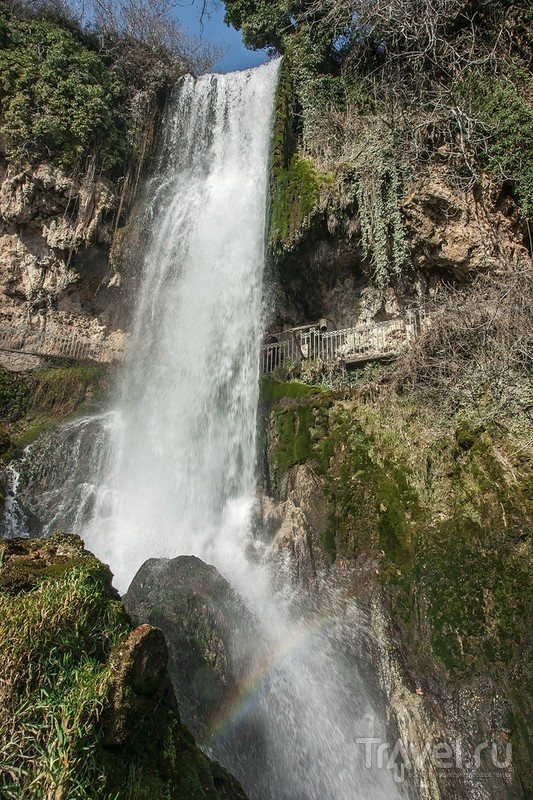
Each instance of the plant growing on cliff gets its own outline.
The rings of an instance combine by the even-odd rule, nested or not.
[[[358,206],[362,242],[365,255],[371,261],[375,283],[381,289],[386,288],[392,276],[400,277],[408,261],[408,247],[400,207],[402,192],[402,184],[398,162],[391,133],[379,125],[373,128],[369,127],[361,133],[360,155],[353,169],[353,178]]]
[[[526,2],[442,0],[436,4],[428,0],[313,0],[309,1],[226,0],[226,20],[243,31],[244,42],[253,47],[267,47],[283,53],[290,60],[300,112],[297,120],[300,138],[310,156],[318,158],[344,144],[339,160],[345,161],[354,139],[350,136],[354,118],[372,113],[387,121],[395,131],[395,145],[417,167],[446,152],[454,178],[473,182],[486,170],[515,189],[524,214],[529,217],[532,208],[531,169],[532,152],[529,67],[531,59],[532,19]],[[340,136],[327,134],[332,119],[340,130]],[[468,86],[468,91],[458,92],[455,88]]]
[[[287,169],[274,170],[271,181],[272,201],[270,229],[271,233],[271,246],[276,249],[290,246],[298,236],[305,220],[316,208],[319,202],[321,186],[327,179],[316,172],[309,161],[294,154]]]
[[[2,131],[7,141],[9,158],[18,161],[49,160],[68,171],[86,171],[89,159],[92,167],[109,171],[120,167],[123,176],[121,206],[131,198],[154,141],[156,124],[167,91],[184,72],[198,73],[207,69],[220,55],[219,49],[187,35],[171,14],[175,5],[169,0],[128,0],[120,3],[113,0],[97,0],[83,4],[82,11],[71,0],[40,0],[30,5],[16,0],[10,5],[0,0],[0,96],[3,108]]]
[[[0,795],[3,800],[120,800],[167,800],[180,797],[184,800],[246,800],[240,786],[221,766],[210,761],[196,746],[192,735],[181,724],[166,672],[166,646],[161,632],[145,624],[134,629],[112,586],[110,570],[84,549],[79,537],[57,534],[45,539],[9,540],[0,544],[0,683],[2,702],[0,721]]]
[[[533,218],[533,119],[533,109],[529,100],[533,91],[533,78],[519,64],[510,70],[509,79],[504,81],[500,78],[476,73],[466,76],[459,84],[456,90],[459,98],[468,109],[471,118],[477,121],[476,128],[479,157],[497,179],[502,179],[516,185],[516,191],[525,217]]]
[[[49,796],[82,799],[103,796],[104,785],[96,765],[98,742],[96,729],[103,707],[109,674],[106,656],[112,647],[128,630],[128,622],[122,609],[108,598],[106,571],[91,556],[62,569],[59,565],[42,571],[43,580],[20,568],[19,583],[35,581],[36,589],[11,596],[11,585],[0,585],[0,639],[4,644],[0,660],[3,712],[0,722],[0,749],[2,753],[2,766],[0,772],[0,794],[8,800],[17,800],[23,796],[37,800]],[[10,576],[16,586],[17,574]]]
[[[16,421],[26,413],[29,402],[28,390],[24,382],[4,369],[0,369],[0,419],[9,422]]]
[[[115,109],[120,106],[122,87],[116,76],[108,69],[98,54],[89,49],[68,30],[52,20],[25,21],[3,17],[6,45],[0,52],[0,87],[3,99],[4,119],[3,130],[9,142],[9,156],[16,160],[42,158],[54,160],[65,169],[72,169],[80,165],[82,159],[91,149],[105,168],[110,168],[123,158],[125,151],[125,120]]]

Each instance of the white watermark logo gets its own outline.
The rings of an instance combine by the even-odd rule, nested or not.
[[[502,776],[512,768],[512,746],[509,742],[504,745],[493,742],[483,741],[467,754],[463,751],[463,740],[460,736],[451,744],[444,740],[421,743],[411,742],[406,745],[399,739],[393,744],[374,737],[362,737],[356,739],[356,743],[364,748],[364,766],[370,769],[386,769],[392,771],[395,782],[403,782],[407,772],[418,770],[429,764],[433,766],[440,776],[445,778],[461,772],[477,772],[479,777]]]

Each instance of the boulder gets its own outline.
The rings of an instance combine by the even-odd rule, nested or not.
[[[242,600],[214,567],[193,556],[182,556],[172,559],[149,559],[137,572],[124,599],[126,609],[136,624],[147,623],[161,629],[165,635],[169,650],[169,669],[183,718],[200,739],[206,740],[214,721],[222,711],[229,697],[233,696],[244,678],[257,651],[257,642],[252,646],[253,632],[257,630],[257,624]]]

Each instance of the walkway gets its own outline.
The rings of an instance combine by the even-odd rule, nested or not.
[[[105,363],[120,359],[121,355],[117,353],[106,343],[76,334],[70,335],[61,335],[45,331],[7,327],[0,327],[0,350],[28,355],[59,358],[71,361]]]
[[[269,374],[279,367],[294,367],[307,360],[319,360],[328,364],[354,364],[395,357],[408,347],[429,324],[430,314],[420,309],[407,311],[404,316],[377,323],[358,324],[346,329],[328,331],[318,325],[292,329],[271,335],[263,348],[261,367],[263,374]],[[7,327],[0,327],[0,350],[16,353],[64,359],[68,361],[106,363],[122,359],[124,354],[106,342],[78,335],[62,335],[44,331]]]
[[[429,324],[430,314],[420,309],[409,310],[404,316],[377,323],[357,324],[351,328],[329,331],[320,329],[318,325],[305,328],[299,328],[274,334],[267,338],[263,349],[262,368],[263,375],[271,373],[278,367],[296,366],[307,360],[319,360],[328,364],[355,364],[375,360],[383,360],[397,356],[411,344]]]

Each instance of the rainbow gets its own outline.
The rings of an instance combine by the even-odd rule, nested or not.
[[[284,638],[268,659],[251,670],[240,682],[236,689],[223,706],[214,717],[209,727],[209,737],[212,741],[222,735],[230,726],[244,717],[270,676],[287,660],[301,649],[318,633],[323,631],[335,615],[329,613],[327,617],[319,619],[311,626],[294,631]]]

